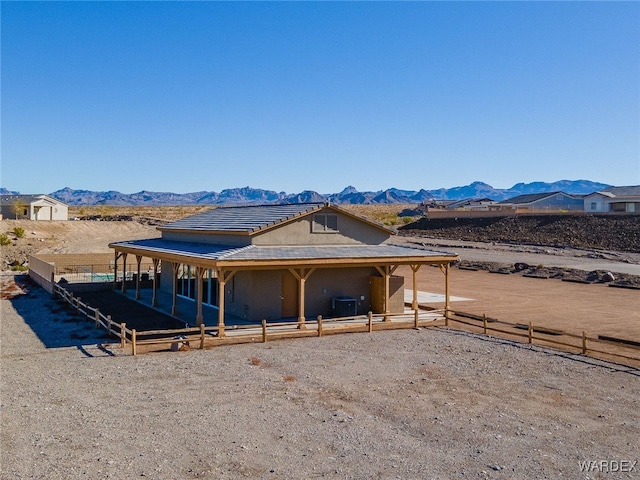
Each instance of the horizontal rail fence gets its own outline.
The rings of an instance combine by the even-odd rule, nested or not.
[[[53,293],[58,295],[78,313],[95,322],[97,328],[102,327],[110,334],[120,338],[123,349],[130,345],[132,355],[137,355],[139,346],[170,346],[172,350],[190,348],[203,348],[216,345],[263,342],[288,338],[307,337],[356,332],[369,332],[390,329],[415,328],[439,324],[443,326],[446,312],[442,309],[438,310],[414,311],[410,313],[382,314],[373,314],[325,319],[321,316],[304,322],[268,322],[264,320],[258,324],[224,326],[225,336],[219,337],[219,326],[206,326],[190,327],[179,329],[172,329],[137,331],[133,328],[128,328],[126,324],[113,322],[110,316],[102,314],[97,308],[91,307],[60,285],[55,284]]]
[[[537,326],[530,322],[526,324],[509,322],[471,313],[456,311],[451,311],[446,320],[447,326],[455,323],[471,327],[470,331],[475,333],[481,330],[483,334],[487,335],[491,332],[513,337],[525,339],[527,343],[532,344],[536,341],[543,346],[559,347],[563,350],[576,351],[583,354],[598,358],[602,355],[613,357],[617,359],[630,360],[640,363],[640,342],[600,335],[596,337],[589,336],[585,330],[578,334],[541,326]]]
[[[60,285],[54,283],[53,288],[53,293],[59,295],[63,301],[67,303],[78,313],[95,322],[96,328],[104,328],[108,334],[121,338],[121,346],[124,347],[125,343],[125,338],[122,334],[125,330],[125,323],[120,324],[113,322],[110,315],[105,315],[97,309],[81,301],[81,297],[76,297],[69,291]]]
[[[564,350],[574,351],[595,357],[599,354],[640,363],[640,343],[607,336],[589,337],[586,331],[577,334],[530,324],[514,323],[464,312],[440,309],[421,308],[410,313],[373,314],[325,319],[321,316],[304,322],[269,322],[262,320],[261,324],[224,326],[225,336],[219,337],[219,326],[204,326],[170,329],[139,331],[127,328],[126,323],[114,323],[110,316],[102,314],[99,310],[84,303],[63,287],[56,284],[53,291],[79,313],[95,323],[97,328],[102,327],[110,334],[120,339],[121,349],[130,345],[132,355],[138,355],[138,347],[144,346],[146,350],[153,350],[149,346],[170,346],[172,350],[197,348],[202,349],[208,346],[263,342],[282,339],[330,335],[344,333],[369,332],[384,330],[444,326],[450,327],[454,323],[470,327],[471,332],[484,334],[497,333],[513,338],[525,339],[530,345],[537,341],[540,346],[560,347]]]

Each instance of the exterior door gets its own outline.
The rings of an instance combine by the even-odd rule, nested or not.
[[[281,293],[281,314],[282,318],[294,317],[298,317],[298,282],[294,276],[288,271],[283,271],[281,276],[282,280]]]

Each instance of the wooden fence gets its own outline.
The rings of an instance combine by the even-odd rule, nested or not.
[[[81,297],[77,297],[56,283],[53,290],[78,313],[95,322],[96,326],[104,328],[109,334],[120,338],[121,349],[130,345],[132,355],[137,355],[140,347],[144,347],[145,351],[153,350],[153,346],[160,346],[166,349],[169,345],[172,350],[210,347],[221,345],[262,342],[287,338],[295,338],[355,332],[370,332],[389,329],[416,328],[441,324],[445,317],[445,310],[417,310],[411,313],[376,315],[370,312],[364,315],[325,319],[321,316],[304,322],[268,322],[264,320],[258,324],[224,326],[225,337],[218,336],[219,326],[202,326],[177,329],[170,329],[139,331],[127,328],[126,323],[114,323],[109,315],[104,315],[97,309],[81,301]]]
[[[188,328],[141,331],[127,328],[126,323],[114,323],[111,317],[88,305],[59,285],[54,284],[54,294],[58,295],[80,314],[95,322],[96,327],[103,327],[109,334],[120,338],[120,347],[125,350],[130,345],[132,355],[137,355],[140,346],[147,352],[159,346],[165,348],[169,345],[172,350],[212,347],[222,345],[263,342],[282,339],[329,335],[342,333],[371,332],[380,330],[442,326],[451,327],[453,323],[466,326],[469,331],[486,334],[497,333],[512,339],[525,339],[530,344],[534,343],[593,356],[633,362],[640,366],[640,342],[600,335],[596,337],[590,336],[584,330],[580,335],[540,326],[513,323],[465,312],[424,309],[402,314],[377,315],[370,312],[366,315],[325,319],[321,316],[304,322],[268,322],[264,320],[259,324],[225,326],[225,337],[218,336],[219,327],[202,325]]]
[[[595,357],[610,359],[623,360],[627,363],[633,362],[636,366],[640,366],[640,342],[604,335],[590,336],[585,330],[578,334],[541,326],[537,326],[530,322],[528,324],[514,323],[465,312],[451,311],[447,317],[445,323],[448,327],[453,323],[471,327],[467,329],[475,333],[480,331],[484,334],[497,333],[508,338],[525,339],[527,343],[532,344],[536,343],[543,346],[548,346]]]

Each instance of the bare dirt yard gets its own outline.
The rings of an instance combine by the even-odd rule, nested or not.
[[[529,344],[442,328],[351,334],[177,352],[164,352],[131,357],[88,322],[80,320],[41,290],[5,272],[0,310],[0,400],[1,430],[0,479],[53,478],[173,479],[202,478],[347,478],[351,479],[550,478],[640,478],[640,369]],[[452,277],[453,307],[520,321],[532,319],[564,328],[581,328],[586,324],[639,336],[640,295],[637,290],[610,288],[605,281],[585,284],[453,268]],[[108,241],[158,236],[153,224],[91,221],[23,225],[26,235],[10,248],[61,253],[108,251]],[[435,291],[442,288],[442,275],[437,268],[420,269],[419,289]],[[3,232],[11,232],[16,224],[1,222]],[[512,257],[500,252],[507,269]]]

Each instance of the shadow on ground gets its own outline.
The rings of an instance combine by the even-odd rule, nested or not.
[[[77,347],[82,350],[83,346],[118,342],[120,340],[114,336],[108,336],[106,331],[101,327],[96,327],[95,322],[78,313],[59,297],[55,298],[36,284],[27,275],[15,276],[15,282],[21,293],[9,298],[13,307],[46,348]],[[144,329],[159,328],[177,328],[185,326],[171,317],[160,313],[135,301],[111,291],[95,293],[85,295],[84,301],[93,307],[97,307],[106,315],[111,315],[114,322],[120,323],[125,322],[128,328]]]

